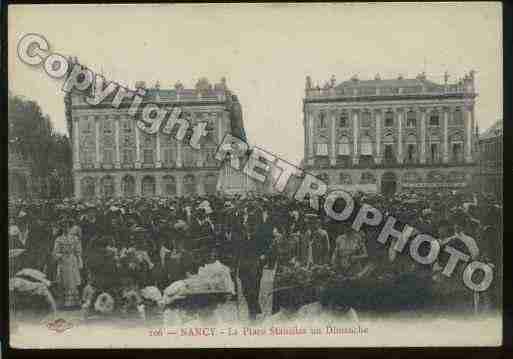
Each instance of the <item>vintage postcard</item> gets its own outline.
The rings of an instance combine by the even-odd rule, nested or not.
[[[502,148],[502,8],[500,2],[411,3],[340,3],[250,4],[12,5],[8,6],[9,236],[9,344],[16,348],[405,347],[453,346],[499,346],[502,342],[503,175]]]

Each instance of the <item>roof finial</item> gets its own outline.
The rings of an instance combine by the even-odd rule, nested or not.
[[[310,76],[308,75],[307,74],[306,79],[305,89],[308,90],[312,89],[312,81]]]

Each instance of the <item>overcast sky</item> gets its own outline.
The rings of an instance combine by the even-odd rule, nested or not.
[[[225,75],[229,87],[237,94],[242,105],[245,127],[250,141],[297,164],[303,157],[302,103],[306,75],[321,86],[334,74],[339,83],[357,73],[361,79],[372,79],[377,72],[384,78],[395,78],[400,74],[412,78],[425,69],[428,79],[442,83],[444,71],[449,70],[451,82],[475,68],[477,92],[476,116],[482,131],[502,117],[502,24],[500,3],[485,3],[387,4],[307,4],[105,5],[31,5],[9,7],[9,87],[11,91],[37,101],[60,132],[66,132],[61,81],[49,79],[41,68],[31,68],[16,59],[16,46],[19,39],[28,32],[40,33],[48,39],[52,51],[77,56],[80,62],[98,72],[103,71],[106,78],[133,87],[136,80],[144,80],[149,86],[159,80],[162,88],[171,88],[178,79],[187,87],[193,87],[199,77],[206,76],[213,84]]]

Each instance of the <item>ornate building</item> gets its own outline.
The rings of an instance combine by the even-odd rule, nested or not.
[[[499,120],[492,126],[479,136],[479,142],[478,146],[479,152],[479,173],[477,182],[479,191],[492,194],[498,199],[502,200],[503,184],[503,121]]]
[[[437,84],[427,79],[423,72],[414,78],[381,79],[378,74],[373,80],[360,80],[356,76],[337,85],[334,77],[321,88],[312,86],[312,80],[307,76],[304,103],[305,158],[304,163],[305,170],[326,180],[331,188],[359,189],[374,192],[391,193],[408,188],[467,187],[475,170],[474,153],[475,141],[474,122],[474,102],[477,95],[474,88],[474,72],[472,71],[459,81],[449,85],[447,73],[443,84]]]
[[[26,160],[13,144],[9,140],[8,145],[8,175],[9,197],[16,198],[29,198],[32,194],[32,174],[30,162]]]
[[[139,82],[136,87],[145,89],[146,93],[140,108],[150,101],[166,108],[177,106],[182,107],[182,115],[190,121],[192,126],[198,122],[207,122],[206,135],[201,141],[201,150],[196,150],[159,131],[157,134],[149,135],[139,130],[136,125],[137,115],[133,116],[129,115],[129,104],[122,103],[118,109],[111,107],[112,96],[107,98],[100,105],[90,106],[85,102],[83,94],[73,94],[65,98],[67,119],[73,145],[73,159],[74,197],[156,196],[180,196],[215,193],[219,189],[218,180],[222,165],[214,157],[217,147],[227,132],[244,132],[242,122],[242,114],[237,98],[227,87],[224,79],[213,87],[205,78],[199,80],[194,89],[185,89],[181,83],[177,83],[173,89],[160,89],[158,82],[152,89],[146,89],[144,82]],[[238,187],[231,183],[231,189],[244,190],[252,184],[240,183]]]

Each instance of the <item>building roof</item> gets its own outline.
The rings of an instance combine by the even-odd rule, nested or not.
[[[373,87],[371,88],[394,87],[402,88],[409,87],[416,87],[424,85],[429,87],[436,86],[441,86],[431,81],[424,79],[390,79],[358,80],[351,80],[345,81],[336,86],[336,89],[351,88],[366,88]]]
[[[360,80],[355,74],[351,79],[340,82],[337,85],[334,74],[322,87],[318,86],[313,86],[311,77],[307,75],[305,88],[307,100],[318,101],[324,98],[342,98],[346,97],[351,98],[355,96],[428,96],[461,96],[471,98],[476,96],[474,84],[474,72],[472,71],[465,75],[464,78],[452,83],[448,83],[448,73],[444,74],[444,83],[438,83],[427,79],[425,73],[421,73],[413,78],[406,78],[401,75],[395,78],[382,79],[378,73],[373,79]]]
[[[482,134],[481,133],[480,138],[481,140],[485,140],[502,136],[503,132],[503,120],[501,119],[496,122]]]

